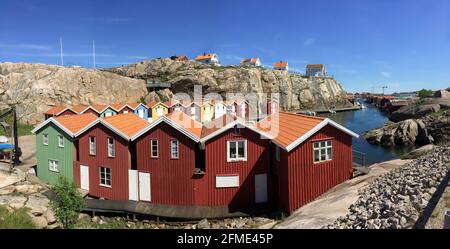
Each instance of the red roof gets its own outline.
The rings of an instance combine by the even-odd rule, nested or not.
[[[324,64],[309,64],[305,67],[309,69],[316,68],[322,69],[324,68]]]
[[[216,55],[212,53],[204,53],[204,54],[197,56],[196,59],[197,60],[211,59]]]
[[[273,67],[276,68],[286,68],[288,66],[288,62],[278,61],[280,62],[277,62],[273,63]]]

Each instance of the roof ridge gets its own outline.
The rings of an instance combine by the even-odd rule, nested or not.
[[[323,120],[328,119],[324,117],[312,116],[298,113],[294,113],[279,111],[279,113],[282,113],[287,115],[296,116],[300,116],[302,117],[314,119]],[[271,114],[270,116],[271,116],[275,114]]]

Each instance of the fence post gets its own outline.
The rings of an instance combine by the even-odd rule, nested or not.
[[[450,210],[446,210],[445,214],[444,215],[444,227],[442,228],[446,229],[450,229]]]

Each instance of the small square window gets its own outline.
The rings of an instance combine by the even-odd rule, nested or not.
[[[111,169],[106,167],[100,167],[100,185],[102,186],[111,187]]]
[[[59,172],[59,161],[55,160],[49,160],[49,170],[53,172]]]
[[[58,135],[58,147],[62,147],[60,148],[64,147],[64,137],[62,135]]]
[[[43,134],[43,145],[48,145],[49,139],[48,138],[48,134]]]
[[[332,143],[331,139],[326,141],[314,142],[313,149],[314,162],[317,163],[321,162],[328,161],[332,160]]]

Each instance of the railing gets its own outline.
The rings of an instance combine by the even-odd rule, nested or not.
[[[172,84],[168,83],[159,82],[151,80],[147,80],[147,87],[154,87],[165,88],[169,88],[172,86],[170,85]]]
[[[352,160],[353,164],[355,164],[362,167],[366,167],[366,153],[361,152],[356,150],[353,150],[352,156]]]

